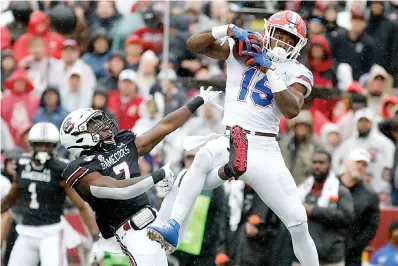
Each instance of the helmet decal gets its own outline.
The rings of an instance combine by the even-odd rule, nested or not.
[[[63,131],[67,134],[71,133],[74,127],[74,122],[73,124],[72,119],[71,117],[66,121],[65,122],[63,127]]]

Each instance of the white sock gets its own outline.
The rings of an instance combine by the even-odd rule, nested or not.
[[[206,178],[207,173],[211,170],[210,168],[212,164],[212,157],[209,151],[205,148],[201,148],[197,153],[193,162],[191,166],[184,176],[179,189],[179,192],[176,199],[171,213],[170,218],[176,220],[181,226],[186,218],[189,211],[193,208],[197,198],[200,194],[203,189]]]
[[[319,266],[319,263],[317,250],[313,240],[308,231],[308,226],[307,222],[306,222],[299,225],[288,228],[292,238],[294,253],[296,257],[299,261],[302,266]]]

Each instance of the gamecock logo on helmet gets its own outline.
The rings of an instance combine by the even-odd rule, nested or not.
[[[70,120],[72,119],[70,117],[65,123],[63,127],[64,132],[67,134],[71,133],[71,131],[72,131],[74,127],[74,123]]]

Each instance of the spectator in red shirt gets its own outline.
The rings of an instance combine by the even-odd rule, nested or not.
[[[45,55],[49,55],[58,59],[61,58],[63,46],[64,37],[59,34],[55,32],[50,32],[51,22],[50,17],[42,11],[37,11],[31,14],[28,26],[28,32],[20,36],[16,41],[13,48],[13,52],[15,57],[18,62],[30,54],[28,48],[30,39],[36,36],[40,37],[43,41],[45,49]]]
[[[160,12],[155,11],[151,8],[143,15],[144,21],[146,25],[134,32],[134,35],[137,35],[141,37],[143,41],[143,46],[144,50],[152,50],[158,55],[161,53],[163,44],[163,25],[161,19],[162,16]]]
[[[5,88],[9,90],[10,92],[4,95],[1,100],[1,116],[8,126],[11,134],[17,144],[17,130],[31,124],[34,115],[38,107],[39,102],[39,98],[32,93],[33,87],[32,83],[29,78],[28,75],[24,69],[20,68],[15,71],[5,83]]]
[[[120,90],[109,92],[108,108],[115,113],[117,120],[118,120],[120,129],[131,129],[139,118],[139,106],[143,101],[143,97],[137,94],[138,88],[136,83],[137,75],[135,71],[128,69],[121,71],[119,77],[118,86]]]
[[[308,48],[307,59],[307,66],[312,72],[314,76],[314,87],[320,87],[330,89],[335,85],[336,77],[333,67],[333,61],[331,52],[330,47],[328,41],[324,36],[319,35],[317,36],[313,36],[311,40]],[[314,99],[312,109],[318,110],[326,116],[331,121],[333,117],[333,111],[338,99]]]

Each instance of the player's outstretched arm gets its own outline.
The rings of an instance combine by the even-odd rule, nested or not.
[[[152,149],[168,135],[183,125],[191,116],[197,109],[205,103],[218,108],[222,108],[212,101],[222,93],[218,91],[213,91],[211,86],[205,90],[202,86],[201,93],[188,103],[184,106],[171,113],[158,122],[155,126],[141,136],[136,137],[135,142],[139,156],[142,156],[149,153]]]
[[[243,43],[246,44],[247,49],[250,50],[251,46],[249,39],[249,33],[233,24],[226,25],[215,27],[208,31],[204,31],[194,35],[188,40],[187,44],[189,51],[199,54],[205,55],[212,58],[217,59],[221,59],[226,60],[228,57],[230,52],[229,43],[225,41],[223,42],[220,40],[226,37],[233,37],[240,42],[240,46],[243,47]]]
[[[203,31],[192,36],[187,42],[187,46],[189,51],[193,53],[204,55],[214,59],[220,59],[225,60],[229,57],[230,50],[228,42],[223,43],[219,40],[214,38],[211,30],[206,30],[208,31]],[[230,36],[229,34],[225,36]]]
[[[72,189],[64,180],[61,184],[64,188],[65,194],[70,198],[72,202],[79,211],[82,218],[84,222],[87,226],[92,236],[96,236],[99,232],[99,229],[97,223],[96,224],[94,213],[89,204],[84,201],[77,193],[74,189]]]
[[[164,179],[171,180],[174,178],[174,173],[170,169],[168,164],[166,166],[151,173],[151,175],[147,177],[138,177],[120,180],[117,180],[111,177],[102,175],[98,172],[92,172],[79,179],[77,183],[77,186],[80,192],[84,195],[91,195],[98,198],[102,198],[118,200],[125,200],[136,197],[146,192],[153,186]]]
[[[19,198],[20,194],[20,189],[17,183],[15,182],[14,182],[11,187],[10,191],[9,192],[1,201],[1,213],[3,213],[7,211],[16,201]]]

